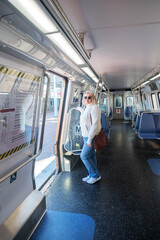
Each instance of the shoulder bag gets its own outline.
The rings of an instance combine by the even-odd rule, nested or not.
[[[94,147],[96,150],[100,150],[104,148],[108,143],[109,142],[107,137],[103,128],[102,128],[98,135],[95,136],[94,143]]]
[[[107,137],[105,132],[103,128],[102,128],[98,135],[95,136],[94,142],[94,146],[95,150],[100,150],[104,148],[109,142],[108,137]],[[90,113],[91,126],[92,124],[92,118]]]

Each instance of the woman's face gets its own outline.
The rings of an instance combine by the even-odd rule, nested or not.
[[[88,93],[87,92],[84,96],[84,104],[87,105],[92,103],[92,98],[90,94]]]

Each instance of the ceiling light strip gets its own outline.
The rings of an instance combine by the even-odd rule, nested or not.
[[[78,65],[82,65],[85,64],[85,63],[80,56],[76,52],[72,47],[61,33],[56,33],[52,34],[46,35],[55,45],[56,43],[56,46],[62,50],[70,59]]]
[[[48,15],[45,11],[45,10],[40,7],[38,3],[34,0],[9,0],[10,3],[16,8],[29,20],[42,32],[45,34],[49,33],[53,33],[55,34],[46,35],[53,43],[69,57],[72,61],[78,65],[86,64],[85,63],[85,62],[79,55],[76,51],[68,42],[62,34],[58,32],[58,28],[54,25],[53,20]],[[31,9],[35,9],[32,12]]]
[[[97,83],[99,80],[98,79],[93,72],[89,67],[82,67],[81,69],[91,78]]]
[[[45,33],[56,32],[58,31],[57,27],[53,24],[52,19],[47,16],[47,14],[39,5],[35,0],[7,0],[16,8],[30,21],[42,32]]]

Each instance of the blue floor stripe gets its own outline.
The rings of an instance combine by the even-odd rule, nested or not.
[[[65,212],[60,212],[48,210],[45,215],[38,227],[34,233],[31,238],[31,240],[93,240],[94,236],[95,224],[94,220],[90,217],[86,215],[82,214],[78,214]]]
[[[157,174],[155,175],[160,175],[160,159],[148,159],[147,161],[153,173]]]

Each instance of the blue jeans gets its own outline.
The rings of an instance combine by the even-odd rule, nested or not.
[[[82,161],[87,169],[90,176],[90,177],[94,178],[98,178],[100,176],[99,172],[97,168],[97,163],[96,154],[93,143],[94,141],[93,139],[91,144],[92,146],[93,147],[88,146],[87,143],[88,137],[84,137],[84,144],[82,149],[81,156]]]

